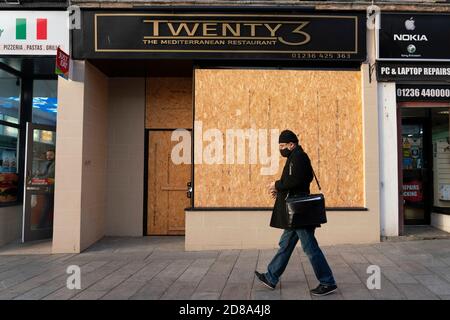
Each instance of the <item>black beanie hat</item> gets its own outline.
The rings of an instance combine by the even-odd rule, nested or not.
[[[283,131],[282,131],[279,137],[279,143],[287,143],[291,142],[298,143],[298,139],[296,135],[296,134],[289,130],[285,130]]]

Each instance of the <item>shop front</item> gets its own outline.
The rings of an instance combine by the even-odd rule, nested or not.
[[[381,136],[380,140],[382,164],[382,181],[384,188],[382,194],[382,233],[388,236],[403,235],[405,225],[430,225],[449,232],[450,197],[447,190],[450,186],[448,178],[450,165],[449,150],[450,66],[450,47],[447,40],[450,35],[446,27],[450,21],[450,15],[416,14],[383,14],[381,18],[381,27],[379,35],[379,52],[377,69],[380,95],[380,124]],[[394,175],[399,178],[395,181],[387,177]]]
[[[80,252],[105,235],[124,236],[185,235],[186,250],[257,248],[276,248],[281,230],[269,228],[273,200],[266,192],[266,185],[279,178],[284,162],[278,152],[278,134],[287,127],[297,133],[301,144],[309,155],[327,200],[328,223],[317,231],[321,244],[356,243],[371,243],[380,241],[378,153],[377,94],[376,80],[369,71],[368,60],[375,54],[366,52],[366,13],[352,12],[298,12],[280,9],[276,12],[237,9],[213,12],[180,10],[160,11],[82,10],[82,29],[73,31],[72,59],[74,68],[70,80],[59,79],[58,87],[59,99],[56,172],[59,184],[55,193],[55,232],[53,238],[53,252]],[[320,191],[313,185],[312,193]]]
[[[58,47],[68,51],[69,47],[68,14],[61,10],[48,11],[8,10],[0,11],[0,245],[19,240],[26,241],[51,238],[53,221],[54,157],[56,138],[57,90],[57,80],[54,73],[56,51]]]

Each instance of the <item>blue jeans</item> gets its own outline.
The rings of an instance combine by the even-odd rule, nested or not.
[[[265,275],[268,281],[274,285],[278,283],[280,277],[284,271],[299,239],[300,239],[303,250],[309,259],[314,271],[316,278],[319,280],[320,284],[327,285],[334,285],[336,284],[331,270],[320,248],[314,235],[315,227],[309,228],[301,228],[293,230],[285,230],[280,239],[279,244],[280,248],[268,266],[268,271]]]

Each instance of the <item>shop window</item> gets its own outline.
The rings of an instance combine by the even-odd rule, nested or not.
[[[57,106],[57,80],[35,80],[33,83],[33,99],[32,118],[32,122],[36,124],[40,124],[56,126]]]
[[[20,80],[14,76],[0,69],[0,120],[18,124],[19,113],[20,99]]]
[[[18,178],[17,161],[18,139],[18,129],[7,125],[0,125],[0,205],[12,203],[17,201],[18,191]]]

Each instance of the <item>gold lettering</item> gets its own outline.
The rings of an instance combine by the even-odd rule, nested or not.
[[[180,23],[176,31],[175,30],[172,24],[173,23],[167,22],[168,26],[173,36],[179,36],[182,30],[184,29],[186,32],[188,36],[194,36],[198,28],[199,24],[200,23],[195,23],[192,28],[193,29],[189,29],[188,25],[185,23]]]
[[[273,28],[268,24],[265,23],[264,25],[270,32],[272,37],[274,37],[277,35],[275,34],[278,29],[282,26],[282,24],[278,24]]]
[[[159,36],[159,21],[155,20],[153,23],[153,36]]]
[[[211,34],[208,32],[215,31],[216,31],[217,25],[217,23],[203,23],[203,36],[217,36],[217,33],[211,33]]]
[[[152,23],[153,25],[153,36],[159,36],[159,23],[162,21],[157,20],[151,21],[153,20],[143,20],[144,23]]]
[[[311,40],[311,36],[307,33],[303,31],[301,31],[305,26],[309,24],[309,22],[300,22],[300,24],[296,29],[291,32],[294,33],[301,34],[306,38],[302,41],[298,42],[289,42],[283,39],[283,37],[278,37],[278,40],[283,43],[289,45],[302,45],[307,43]]]
[[[229,30],[233,36],[239,37],[240,35],[240,24],[236,24],[235,27],[235,29],[233,29],[231,25],[227,23],[224,23],[222,26],[222,30],[223,36],[227,36],[227,30]]]
[[[257,26],[262,26],[262,24],[252,23],[247,23],[243,25],[246,26],[250,26],[251,34],[251,36],[255,36],[256,25]]]

